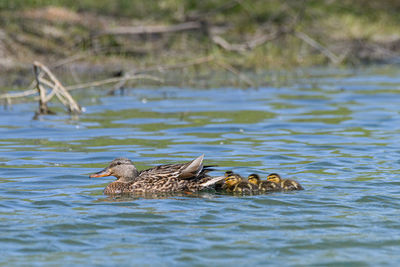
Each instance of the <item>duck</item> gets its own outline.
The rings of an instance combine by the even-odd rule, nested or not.
[[[262,192],[269,192],[280,191],[281,189],[281,185],[272,181],[265,180],[261,180],[259,175],[257,174],[250,174],[248,177],[248,182],[257,186],[259,191]]]
[[[298,190],[302,190],[304,189],[297,181],[286,179],[282,179],[280,175],[276,173],[272,173],[267,176],[267,180],[281,185],[282,190],[289,191]]]
[[[238,174],[233,173],[225,177],[225,185],[224,183],[223,189],[227,192],[245,194],[250,194],[258,192],[258,188],[256,185],[252,184],[245,180]]]
[[[153,193],[160,192],[194,192],[209,188],[213,188],[214,184],[224,179],[224,176],[212,177],[206,174],[212,170],[209,166],[203,166],[204,154],[189,162],[177,164],[169,164],[156,166],[152,168],[140,171],[136,169],[132,161],[127,158],[116,158],[104,169],[89,176],[91,178],[114,176],[117,180],[107,185],[103,192],[107,195],[141,192]]]
[[[224,180],[221,189],[227,192],[233,192],[233,190],[237,183],[244,179],[238,174],[237,174],[232,171],[226,171],[224,175]]]
[[[220,180],[219,182],[215,183],[214,187],[216,191],[220,191],[225,190],[224,186],[225,184],[224,179]],[[228,177],[229,175],[234,174],[234,172],[230,170],[229,170],[224,173],[224,178]]]

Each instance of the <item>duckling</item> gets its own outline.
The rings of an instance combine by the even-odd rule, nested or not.
[[[224,187],[225,183],[224,179],[222,179],[222,180],[216,183],[215,182],[214,189],[217,191],[221,191],[225,189]],[[229,170],[225,172],[224,176],[225,178],[229,176],[230,175],[234,174],[234,172],[230,170]]]
[[[258,187],[255,185],[245,180],[242,180],[237,184],[233,190],[233,192],[243,194],[250,194],[257,193],[258,191]]]
[[[258,190],[261,192],[267,192],[280,191],[281,189],[281,187],[279,183],[274,183],[276,182],[266,180],[262,181],[261,182],[260,178],[258,174],[250,174],[248,177],[248,182],[257,186],[258,186]]]
[[[233,192],[234,189],[237,183],[238,184],[241,180],[242,182],[242,177],[238,174],[236,174],[231,171],[227,171],[225,174],[224,184],[222,185],[222,189],[227,192]]]
[[[280,175],[276,173],[273,173],[268,175],[267,180],[270,181],[280,184],[281,188],[286,191],[301,190],[305,189],[296,181],[287,179],[282,179]]]
[[[231,192],[245,194],[251,194],[258,191],[258,187],[257,186],[246,181],[239,175],[237,174],[232,174],[225,178],[225,181],[224,188],[226,192]]]
[[[234,174],[234,172],[230,170],[229,170],[227,171],[226,171],[224,175],[226,176],[224,177],[227,177]]]

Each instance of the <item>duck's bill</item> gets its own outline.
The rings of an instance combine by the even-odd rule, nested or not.
[[[106,168],[96,173],[90,175],[89,177],[91,178],[95,178],[102,177],[111,176],[111,172],[110,169]]]

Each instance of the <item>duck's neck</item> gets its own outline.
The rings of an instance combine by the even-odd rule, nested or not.
[[[115,182],[128,183],[133,182],[135,179],[135,177],[122,177],[118,178]]]
[[[117,177],[117,182],[128,183],[135,181],[139,174],[138,170],[135,168],[131,168],[121,175]]]

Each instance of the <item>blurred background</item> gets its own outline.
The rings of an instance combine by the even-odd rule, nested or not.
[[[176,69],[176,63],[190,78],[203,70],[254,71],[269,69],[286,69],[319,65],[349,65],[353,66],[375,63],[398,63],[400,48],[400,2],[395,0],[372,1],[368,0],[351,1],[327,0],[290,0],[286,1],[274,0],[265,1],[241,0],[207,0],[203,1],[185,0],[135,0],[98,1],[92,0],[72,1],[64,0],[1,0],[0,5],[0,73],[8,73],[7,80],[3,79],[2,85],[24,85],[22,73],[31,72],[32,61],[39,60],[53,68],[59,68],[65,75],[65,67],[71,72],[68,77],[82,78],[78,74],[117,76],[129,71],[144,72],[159,68]],[[185,69],[178,64],[187,64]]]

